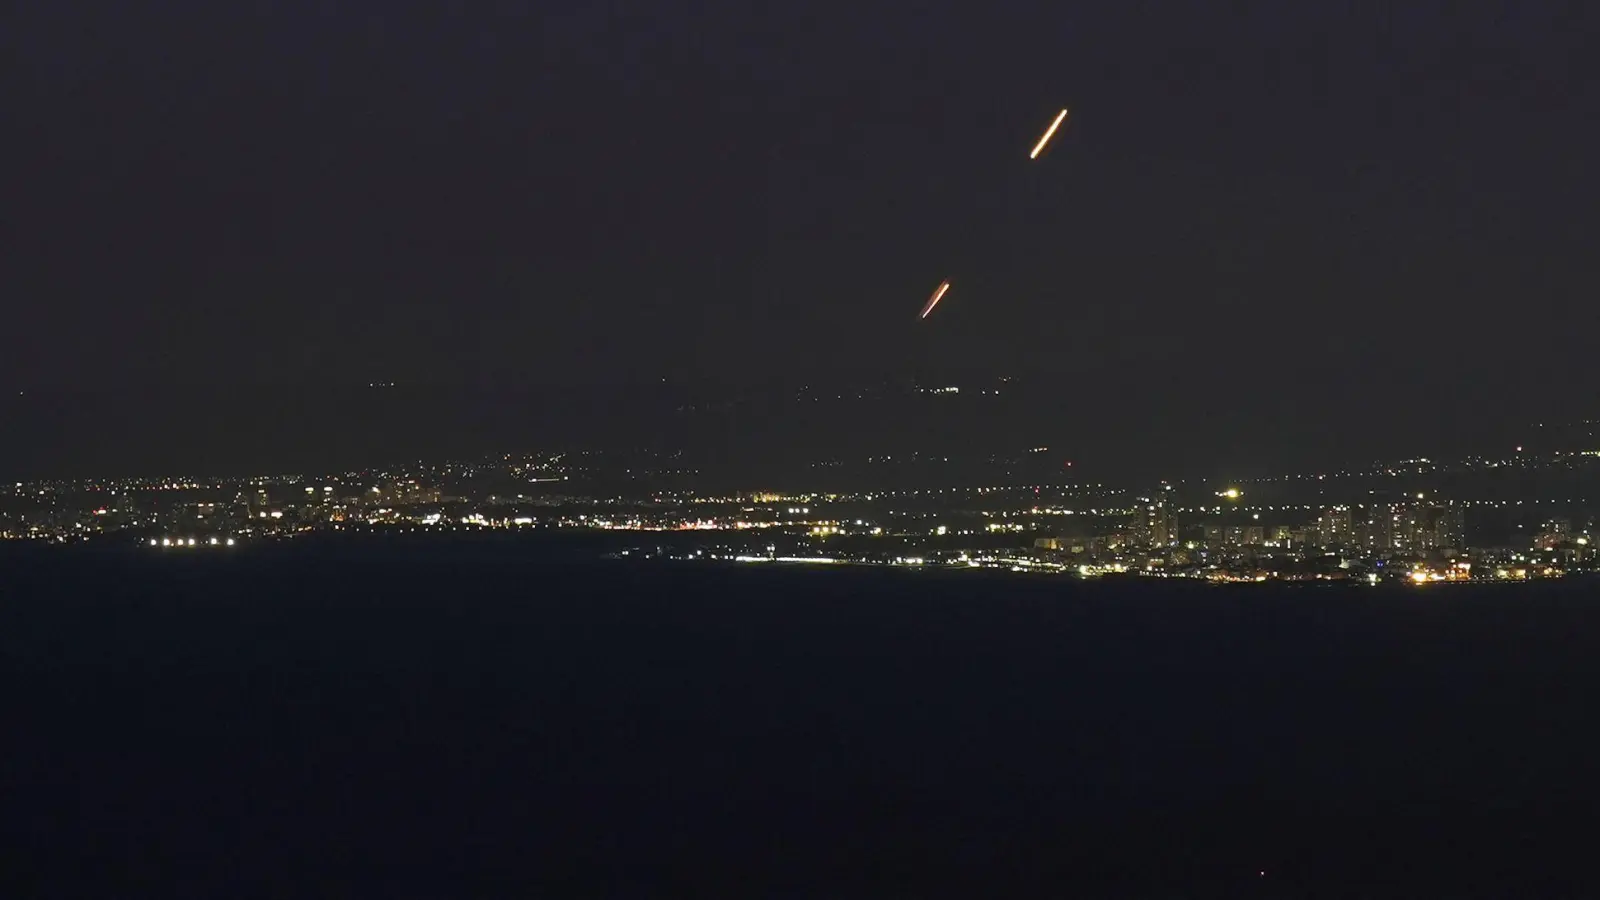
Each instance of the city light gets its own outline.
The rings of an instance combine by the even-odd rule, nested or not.
[[[683,462],[618,457],[613,473],[584,474],[553,454],[469,462],[427,463],[350,473],[210,479],[188,477],[16,483],[16,496],[43,512],[0,513],[0,539],[82,541],[129,530],[148,547],[236,546],[237,540],[288,540],[312,532],[400,534],[524,529],[529,540],[546,528],[640,534],[636,555],[711,560],[833,560],[864,565],[979,568],[1083,577],[1189,578],[1228,583],[1286,580],[1429,584],[1447,582],[1541,579],[1599,570],[1589,498],[1540,495],[1472,496],[1476,482],[1435,479],[1432,473],[1513,473],[1600,465],[1589,450],[1501,459],[1408,459],[1346,469],[1235,480],[1218,490],[1197,479],[1124,484],[1070,482],[1049,442],[1034,439],[1002,451],[982,450],[995,469],[1045,462],[1014,482],[871,484],[856,490],[800,485],[778,491],[696,491],[691,482],[663,483],[661,472],[688,471]],[[937,478],[929,463],[961,462],[958,452],[942,448],[874,455],[859,462]],[[1483,507],[1513,517],[1509,536],[1470,547],[1465,521]],[[660,532],[684,533],[678,549],[654,548],[643,535]],[[637,493],[586,486],[642,478],[651,485]],[[528,487],[540,478],[566,479],[559,495]],[[921,394],[954,394],[956,385],[907,387]],[[574,454],[589,467],[608,465],[600,455]],[[157,503],[145,498],[156,491],[171,492]],[[199,529],[198,538],[172,536]]]

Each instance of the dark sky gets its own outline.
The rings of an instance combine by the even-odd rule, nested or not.
[[[207,378],[245,382],[487,381],[521,383],[725,376],[732,371],[881,371],[945,361],[986,370],[1024,364],[1144,394],[1200,386],[1273,390],[1337,376],[1375,390],[1493,391],[1494,402],[1592,376],[1595,264],[1590,248],[1600,222],[1600,105],[1584,42],[1600,23],[1579,4],[1347,3],[864,4],[860,3],[161,2],[129,3],[18,3],[2,22],[5,188],[0,266],[0,381],[21,389]],[[1029,146],[1060,106],[1074,113],[1045,158],[1029,163]],[[956,285],[934,317],[916,322],[919,306],[942,277]]]

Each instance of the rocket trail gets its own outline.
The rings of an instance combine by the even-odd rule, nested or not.
[[[939,286],[927,302],[919,315],[919,319],[925,319],[930,313],[950,287],[950,282],[945,279]]]
[[[1035,159],[1044,148],[1068,114],[1068,109],[1062,109],[1033,149],[1029,156],[1030,159]]]

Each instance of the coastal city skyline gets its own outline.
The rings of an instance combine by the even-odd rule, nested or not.
[[[1070,459],[1049,475],[1058,454],[1044,445],[985,455],[955,484],[936,480],[955,470],[951,457],[921,453],[816,460],[780,485],[721,488],[704,460],[682,451],[576,450],[382,466],[321,475],[195,476],[19,481],[0,493],[0,537],[51,542],[111,541],[169,550],[220,548],[318,535],[606,534],[605,554],[704,560],[879,564],[912,567],[992,568],[1094,577],[1125,574],[1224,581],[1275,580],[1454,581],[1521,580],[1584,572],[1597,568],[1600,448],[1517,447],[1500,456],[1415,457],[1335,470],[1225,478],[1094,482],[1075,477]],[[1567,434],[1591,434],[1594,421],[1565,422]],[[1562,432],[1535,422],[1534,431]]]

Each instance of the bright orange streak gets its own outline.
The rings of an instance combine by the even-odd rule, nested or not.
[[[1044,134],[1040,139],[1030,154],[1030,159],[1036,158],[1056,131],[1068,114],[1068,110],[1063,108]]]
[[[951,283],[947,280],[938,287],[925,306],[920,314],[919,318],[926,318],[949,288]]]

